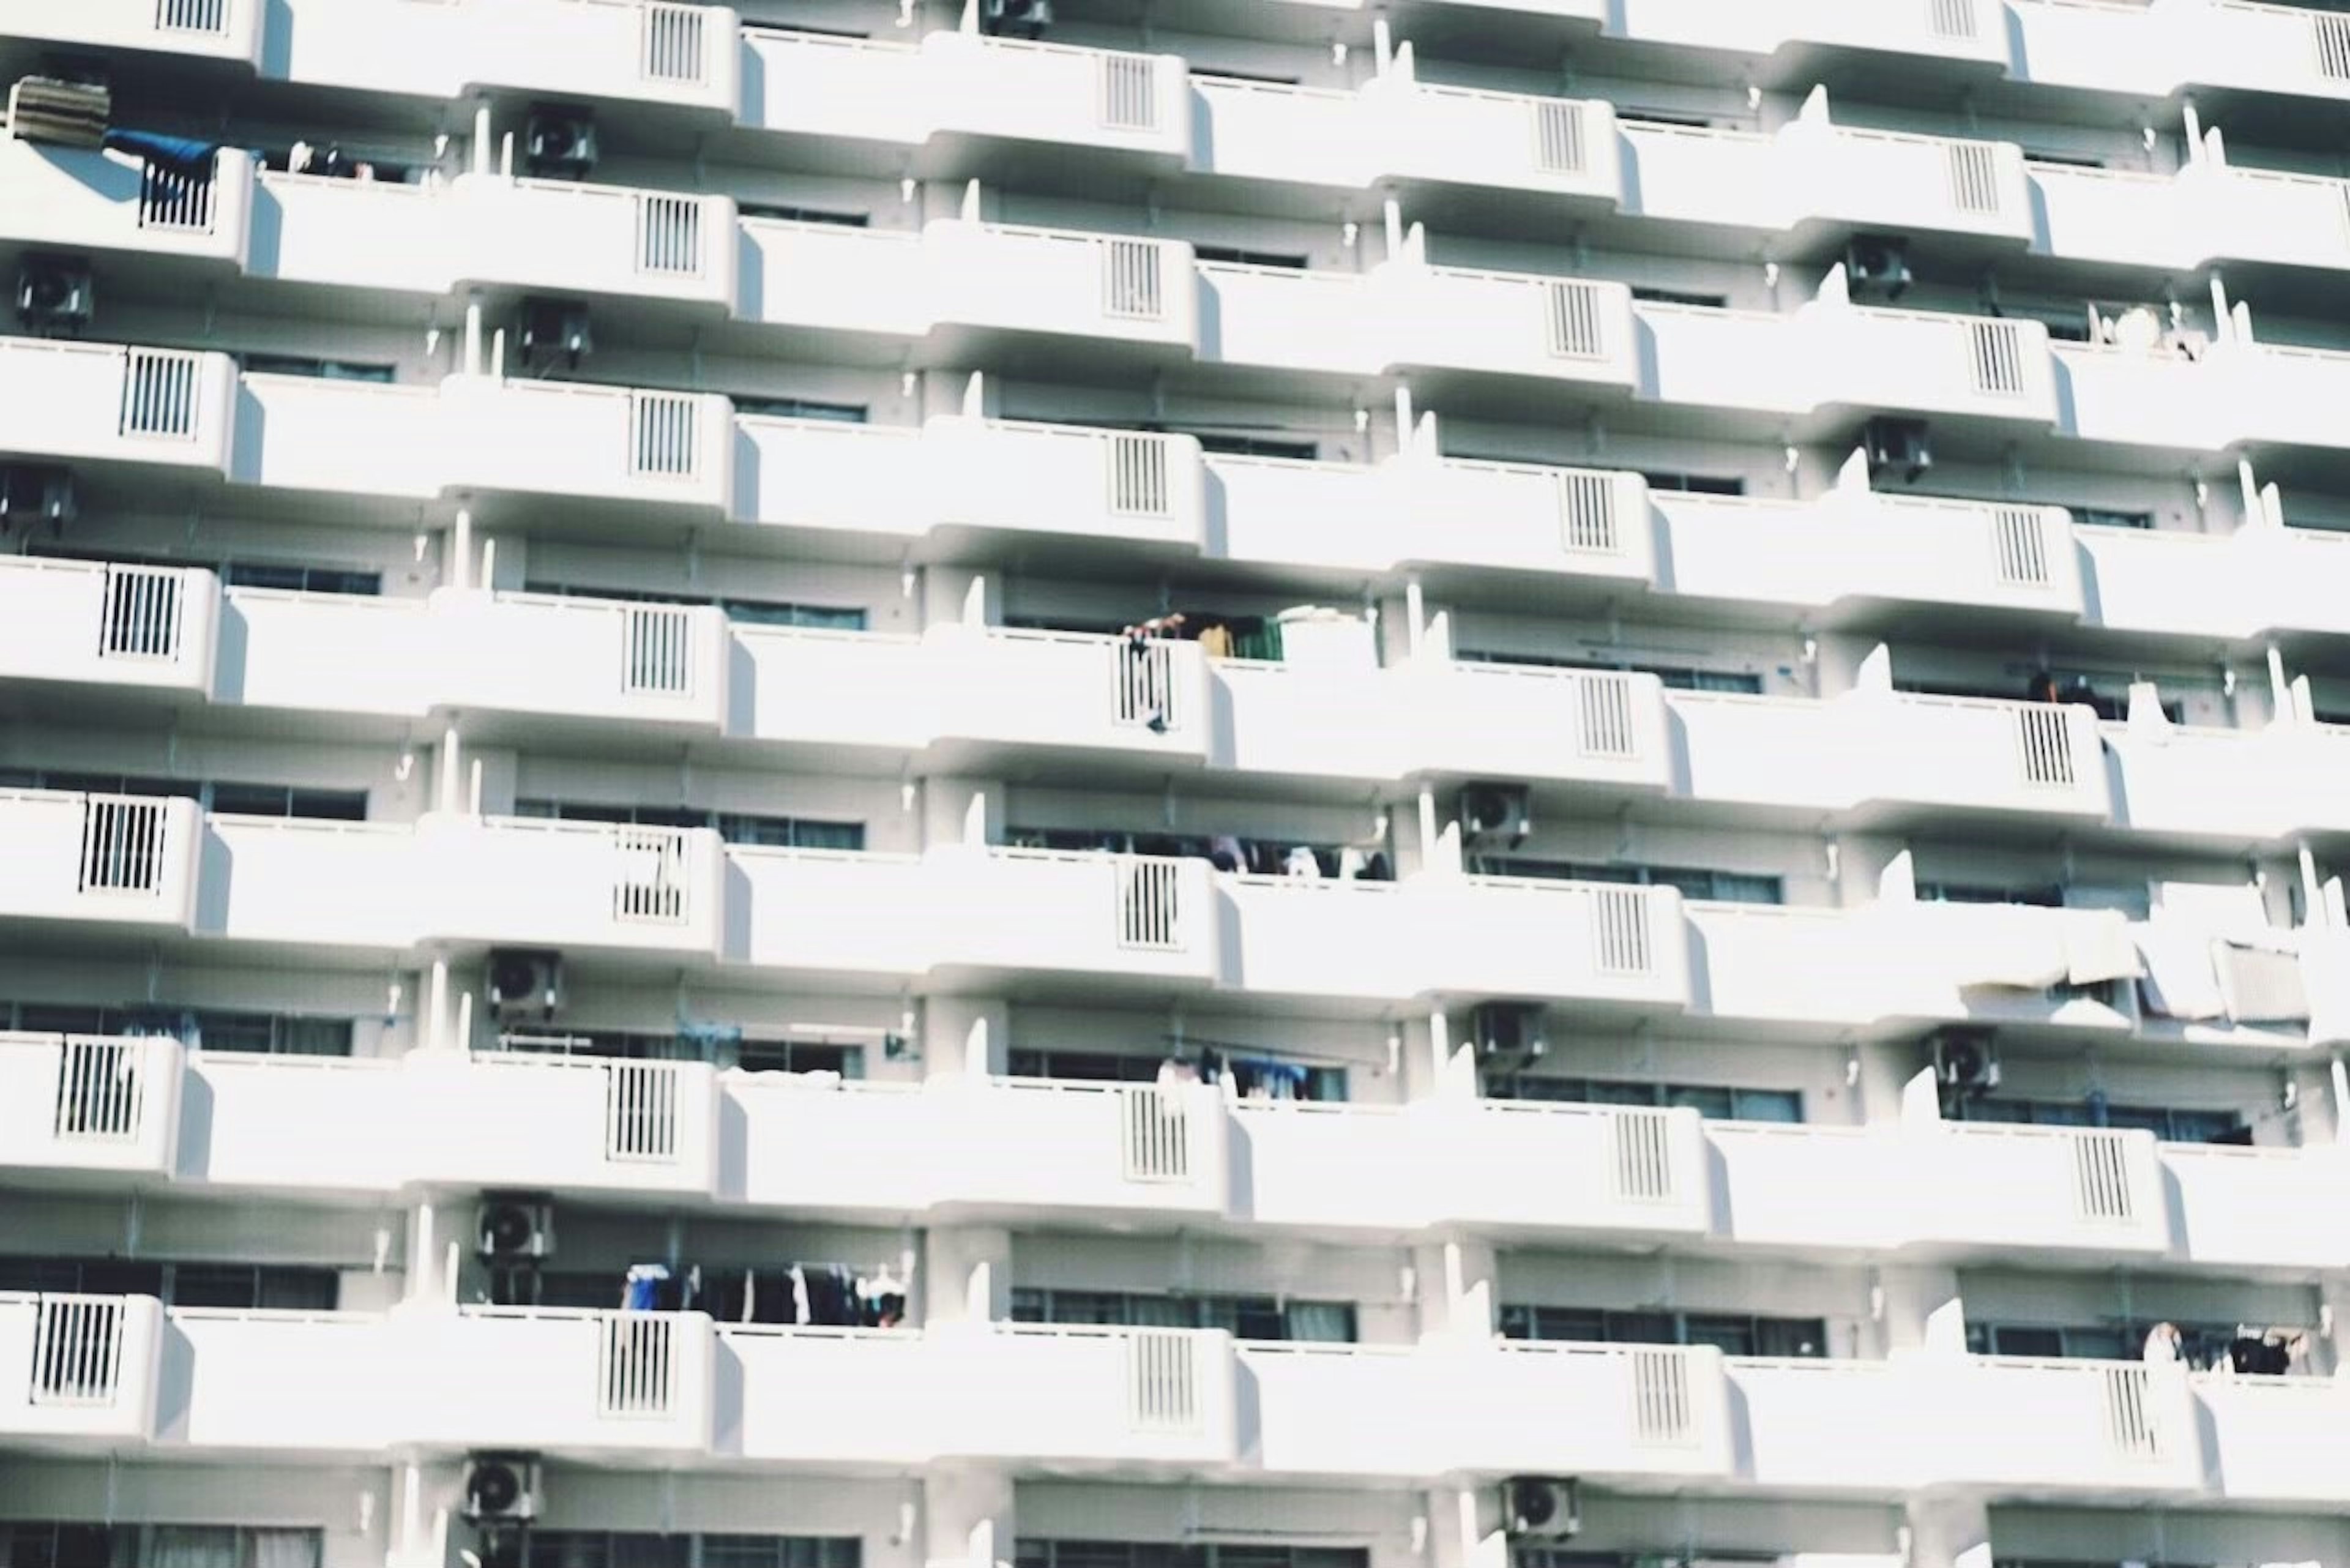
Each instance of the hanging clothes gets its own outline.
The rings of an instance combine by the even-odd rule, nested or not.
[[[1308,1076],[1306,1067],[1269,1058],[1232,1057],[1228,1064],[1235,1091],[1243,1097],[1279,1100],[1303,1100],[1305,1096],[1305,1090]]]
[[[111,129],[104,133],[102,144],[108,151],[119,151],[137,156],[152,165],[195,179],[208,180],[213,176],[219,143],[133,130]]]
[[[640,1263],[629,1267],[626,1272],[622,1305],[624,1311],[647,1312],[660,1310],[662,1287],[671,1282],[671,1274],[667,1266],[660,1263]]]

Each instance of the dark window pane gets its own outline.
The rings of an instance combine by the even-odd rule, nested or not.
[[[1611,1343],[1671,1345],[1679,1342],[1679,1326],[1675,1314],[1669,1313],[1624,1312],[1607,1314],[1606,1317],[1607,1338]]]
[[[361,821],[367,820],[367,796],[364,791],[333,791],[296,788],[290,791],[288,812],[294,817],[322,820]]]
[[[265,1014],[212,1012],[199,1012],[193,1015],[197,1045],[205,1050],[255,1053],[267,1053],[273,1048],[273,1019]]]
[[[206,1264],[180,1264],[174,1269],[172,1288],[172,1305],[248,1310],[259,1304],[255,1270],[249,1266]]]
[[[328,1270],[271,1267],[260,1269],[258,1306],[265,1310],[317,1312],[333,1312],[338,1304],[339,1282],[336,1273]]]
[[[290,793],[287,786],[234,783],[215,783],[212,788],[212,809],[218,813],[283,817],[287,815]]]
[[[1801,1096],[1796,1091],[1735,1089],[1732,1093],[1731,1116],[1738,1120],[1793,1124],[1801,1124],[1804,1119]]]
[[[1690,1314],[1687,1320],[1686,1343],[1694,1345],[1711,1345],[1729,1355],[1747,1356],[1760,1354],[1753,1319],[1739,1316]]]
[[[2059,1329],[2021,1325],[1994,1325],[1991,1335],[1991,1343],[1995,1353],[2003,1355],[2044,1358],[2061,1357],[2064,1353],[2064,1334]]]
[[[1825,1320],[1765,1319],[1756,1323],[1756,1355],[1781,1357],[1819,1357],[1827,1354]]]

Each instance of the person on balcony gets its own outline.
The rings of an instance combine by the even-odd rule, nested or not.
[[[2147,1366],[2176,1364],[2182,1358],[2182,1334],[2174,1323],[2161,1322],[2150,1328],[2144,1342],[2143,1357]]]

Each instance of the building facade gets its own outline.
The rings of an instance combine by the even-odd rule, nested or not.
[[[0,270],[17,288],[0,371],[0,1568],[2072,1568],[2350,1565],[2350,1400],[2335,1321],[2350,1275],[2350,13],[2227,0],[0,0]]]

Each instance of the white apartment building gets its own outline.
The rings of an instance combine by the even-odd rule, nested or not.
[[[0,274],[16,292],[0,344],[0,1568],[2350,1568],[2350,11],[2227,0],[0,0]]]

